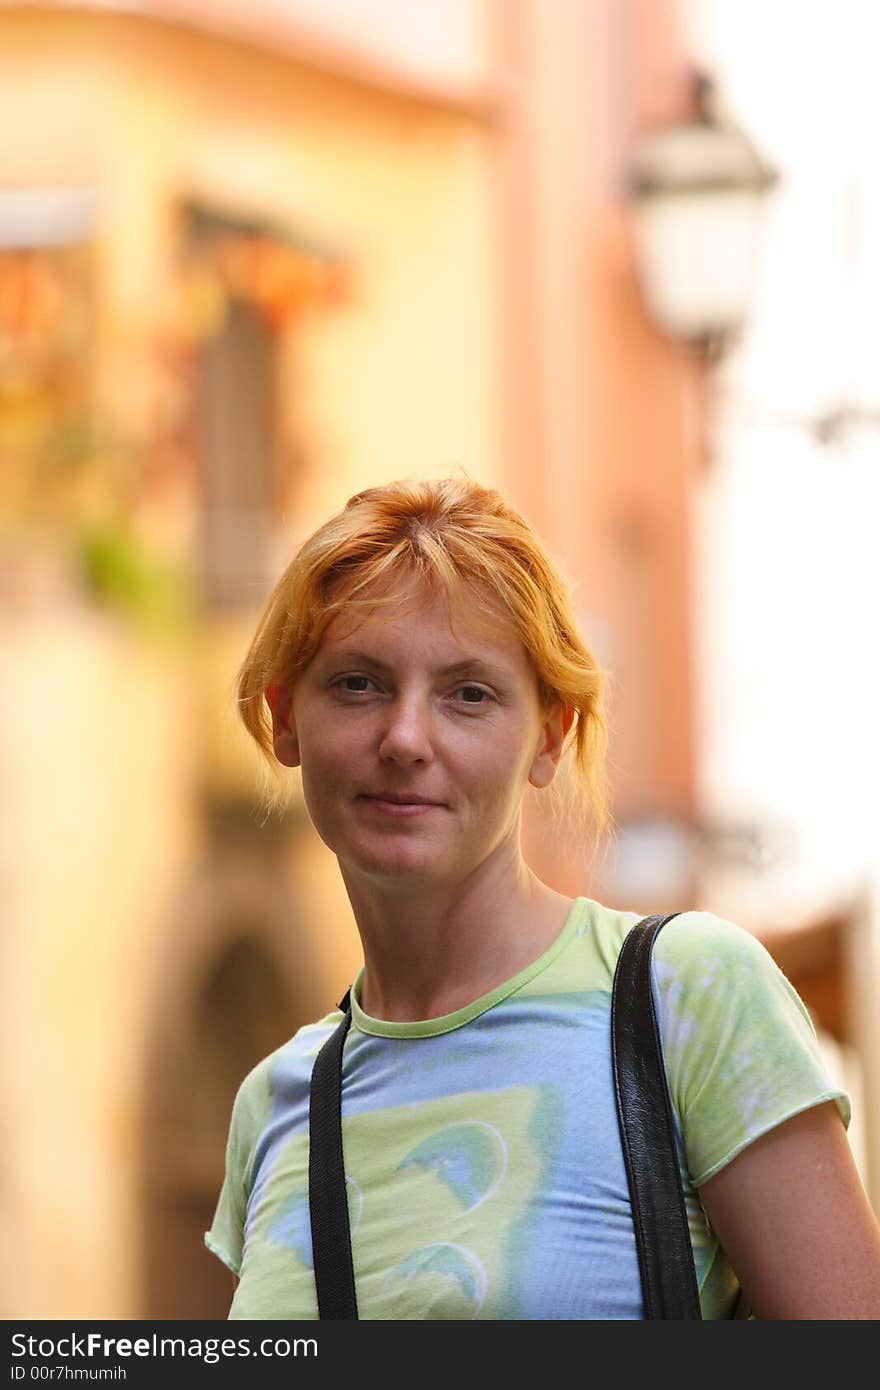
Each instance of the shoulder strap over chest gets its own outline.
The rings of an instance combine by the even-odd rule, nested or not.
[[[309,1114],[309,1198],[314,1268],[320,1319],[352,1320],[358,1318],[342,1145],[341,1116],[342,1057],[345,1039],[351,1022],[350,1000],[347,993],[340,1005],[344,1012],[342,1021],[322,1046],[314,1063],[311,1080]]]
[[[635,1228],[646,1318],[702,1319],[685,1205],[676,1152],[672,1108],[667,1086],[651,984],[651,955],[660,929],[675,915],[646,917],[631,929],[622,946],[615,972],[612,997],[612,1043],[615,1095]]]

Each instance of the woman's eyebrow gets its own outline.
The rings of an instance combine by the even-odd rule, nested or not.
[[[387,674],[392,674],[394,669],[378,658],[362,650],[350,648],[340,648],[325,653],[325,659],[332,662],[345,661],[361,662]],[[500,677],[502,673],[479,657],[470,656],[436,669],[435,674],[442,676],[448,676],[467,671],[478,671],[490,676]]]

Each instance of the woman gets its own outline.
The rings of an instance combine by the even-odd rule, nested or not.
[[[315,829],[337,858],[363,946],[364,964],[352,986],[352,1020],[343,1055],[343,1144],[359,1316],[374,1319],[614,1319],[643,1317],[632,1217],[615,1111],[610,1054],[610,989],[620,944],[639,915],[559,893],[528,868],[519,843],[525,795],[550,796],[564,753],[573,752],[574,775],[597,835],[608,829],[601,671],[577,629],[569,593],[537,537],[500,495],[472,481],[395,482],[360,493],[304,543],[270,598],[238,678],[241,718],[267,757],[301,771],[306,806]],[[753,936],[708,912],[692,910],[669,921],[656,944],[654,967],[664,1058],[678,1129],[683,1180],[703,1317],[730,1317],[741,1284],[759,1318],[880,1318],[880,1235],[845,1138],[850,1102],[824,1071],[806,1008]],[[317,1317],[308,1204],[308,1102],[313,1059],[342,1017],[336,1008],[253,1068],[237,1094],[229,1133],[226,1176],[207,1244],[237,1276],[230,1318],[305,1319]]]

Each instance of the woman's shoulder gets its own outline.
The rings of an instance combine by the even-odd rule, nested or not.
[[[666,913],[661,907],[654,915],[607,906],[588,898],[579,900],[584,904],[585,916],[598,951],[613,965],[630,930],[647,915],[669,917],[659,934],[654,945],[654,959],[678,970],[692,970],[711,965],[716,971],[719,967],[749,965],[754,969],[778,971],[768,950],[752,931],[710,910],[695,908]]]
[[[661,998],[670,994],[681,1004],[689,997],[704,1006],[714,990],[716,1000],[737,995],[757,1006],[782,1001],[807,1021],[807,1010],[763,943],[747,928],[709,909],[693,908],[667,914],[661,909],[655,915],[669,917],[656,939],[653,952],[653,973]],[[622,946],[629,931],[647,914],[606,906],[591,899],[583,899],[584,922],[589,932],[592,957],[609,990]]]
[[[300,1073],[307,1081],[314,1059],[324,1042],[342,1018],[341,1011],[334,1009],[319,1019],[300,1026],[293,1035],[261,1059],[248,1070],[238,1087],[233,1107],[233,1123],[251,1130],[259,1130],[265,1121],[279,1084]]]
[[[654,969],[659,989],[664,990],[674,986],[697,991],[702,999],[715,990],[728,999],[735,993],[757,1002],[762,998],[784,998],[786,1004],[807,1018],[807,1009],[762,941],[750,930],[712,911],[693,908],[679,913],[666,923],[658,936],[654,950]]]

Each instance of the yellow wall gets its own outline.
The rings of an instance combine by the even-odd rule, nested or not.
[[[300,539],[359,488],[397,476],[443,473],[460,465],[484,481],[494,481],[496,408],[491,368],[492,278],[486,133],[474,121],[323,77],[255,50],[129,19],[0,14],[0,125],[8,133],[0,155],[0,187],[95,184],[101,196],[102,380],[117,403],[138,390],[139,356],[165,281],[179,198],[194,197],[225,212],[264,217],[345,252],[353,268],[353,298],[337,310],[311,314],[283,346],[282,414],[297,434],[304,463],[278,527],[278,568]],[[250,629],[248,619],[208,634],[188,654],[146,646],[61,594],[30,598],[0,623],[0,647],[16,696],[0,733],[5,811],[16,810],[3,883],[6,1025],[5,1246],[5,1317],[138,1317],[138,1249],[136,1193],[140,1071],[174,894],[201,841],[194,788],[201,758],[231,756],[214,778],[247,776],[248,753],[225,702]],[[318,844],[308,865],[291,854],[291,884],[315,904],[317,962],[330,990],[348,977],[356,953],[347,900],[330,854]]]
[[[193,764],[180,714],[182,682],[149,655],[85,613],[71,610],[37,622],[10,623],[2,629],[3,665],[17,708],[17,726],[3,728],[4,799],[12,809],[7,908],[7,962],[4,1003],[12,1047],[5,1051],[4,1090],[11,1119],[5,1138],[14,1219],[7,1317],[131,1316],[128,1298],[133,1223],[128,1187],[134,1174],[141,1031],[148,1004],[144,988],[158,922],[163,922],[175,881],[192,853],[195,830],[188,791]]]
[[[314,473],[303,482],[303,513],[290,523],[301,530],[366,479],[443,472],[460,464],[485,479],[496,470],[494,384],[491,373],[492,285],[490,150],[484,128],[472,120],[320,76],[255,50],[137,21],[19,14],[0,16],[0,118],[15,135],[0,151],[0,187],[97,181],[105,211],[102,228],[114,347],[149,322],[163,284],[176,198],[196,197],[229,213],[267,217],[351,256],[355,301],[346,309],[304,325],[291,389],[301,394],[305,453],[314,459]]]

